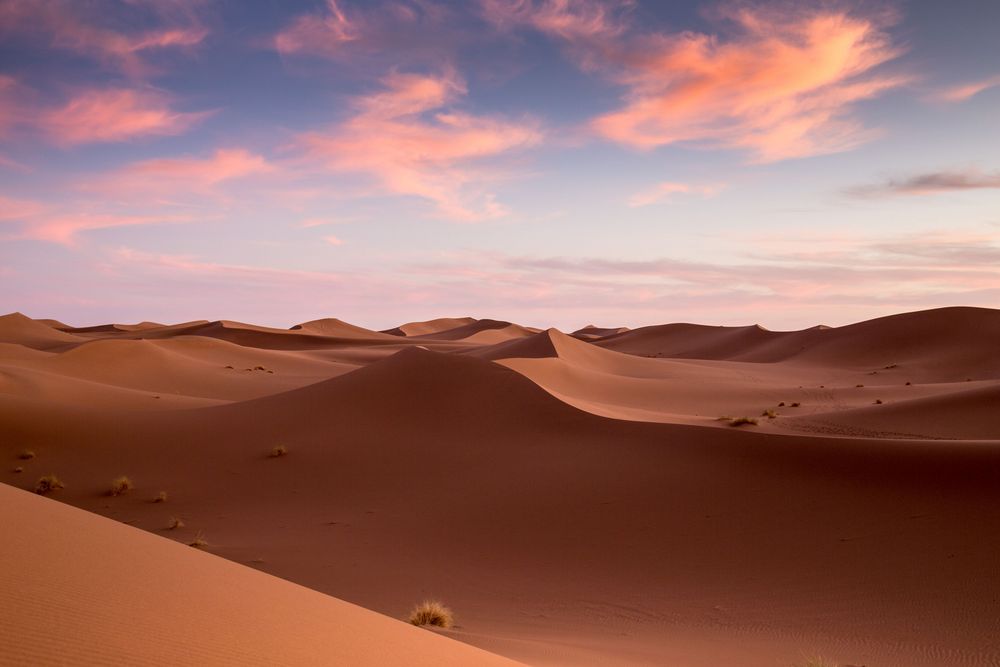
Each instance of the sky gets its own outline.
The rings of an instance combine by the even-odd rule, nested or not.
[[[0,0],[0,309],[82,325],[113,322],[231,319],[283,327],[324,316],[378,329],[441,316],[489,317],[543,327],[634,326],[681,321],[787,329],[848,323],[899,312],[953,305],[1000,307],[1000,3],[992,1],[656,2],[651,0]]]

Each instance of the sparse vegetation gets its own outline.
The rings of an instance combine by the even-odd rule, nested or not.
[[[770,419],[776,418],[777,417],[777,413],[772,409],[767,409],[762,412],[761,416],[766,417]]]
[[[39,478],[34,489],[35,493],[44,495],[56,490],[63,489],[65,485],[54,475],[46,475]]]
[[[182,528],[186,525],[184,523],[179,517],[171,517],[168,523],[168,529],[171,530]]]
[[[717,418],[716,417],[716,421],[731,421],[735,418],[734,417],[726,415],[724,415]]]
[[[34,459],[36,455],[34,451],[26,449],[19,452],[18,458],[22,460],[29,460]]]
[[[912,382],[910,381],[908,381],[904,384],[907,386],[911,386],[912,384]]]
[[[269,454],[269,456],[273,458],[280,457],[287,455],[288,451],[286,445],[277,445],[272,448]]]
[[[23,472],[23,467],[21,466],[16,466],[13,470],[14,473],[19,473]]]
[[[453,624],[453,613],[449,608],[438,601],[430,600],[426,600],[415,606],[409,616],[409,622],[416,626],[421,626],[430,625],[445,628],[450,628]]]
[[[883,404],[883,401],[880,399],[876,399],[874,402],[874,404],[879,405]]]
[[[863,388],[864,386],[864,384],[856,384],[856,388]]]
[[[200,530],[193,541],[189,543],[189,546],[199,548],[207,546],[208,542],[204,538],[203,534]]]
[[[801,406],[801,403],[799,402],[792,402],[790,405],[790,407],[796,408]]]
[[[166,502],[168,498],[167,492],[161,490],[153,500],[154,503],[159,503]]]
[[[785,405],[786,405],[784,401],[782,401],[778,403],[778,407],[785,407]]]
[[[130,492],[134,487],[133,482],[126,476],[121,476],[112,481],[109,494],[113,496],[118,496]]]
[[[745,416],[735,418],[730,421],[730,426],[737,427],[745,425],[758,425],[758,419],[752,418]]]

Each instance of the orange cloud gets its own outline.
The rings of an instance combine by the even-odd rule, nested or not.
[[[628,201],[629,207],[641,207],[653,204],[665,199],[669,199],[673,194],[694,194],[706,197],[714,196],[725,187],[719,184],[705,185],[697,185],[666,181],[639,192],[632,196]]]
[[[331,169],[365,173],[375,178],[383,189],[393,194],[417,196],[432,201],[443,215],[453,219],[469,221],[502,216],[507,212],[482,185],[489,178],[473,162],[531,146],[540,140],[541,134],[536,124],[529,121],[517,123],[491,117],[472,115],[449,109],[466,91],[464,84],[454,73],[435,76],[395,73],[383,80],[384,90],[354,100],[354,115],[328,133],[312,132],[299,137],[299,142],[311,156],[322,160]]]
[[[863,17],[828,9],[796,10],[742,6],[718,13],[736,28],[728,37],[691,32],[646,34],[623,33],[620,26],[606,20],[608,4],[591,0],[550,0],[540,3],[518,0],[501,6],[521,8],[505,15],[564,40],[583,54],[583,66],[601,68],[626,87],[623,108],[596,118],[591,127],[600,136],[637,149],[648,149],[682,142],[748,150],[755,161],[764,162],[848,150],[876,135],[850,114],[854,104],[905,84],[909,78],[873,73],[876,68],[901,54],[884,31],[885,17]],[[501,4],[498,0],[486,0],[486,7]]]
[[[531,0],[481,0],[480,7],[485,18],[501,29],[506,29],[520,25],[529,25],[540,31],[571,40],[600,38],[604,39],[621,34],[626,28],[619,15],[622,10],[631,8],[634,3],[629,1],[605,2],[590,0],[542,0],[538,2]]]
[[[984,91],[992,88],[1000,86],[1000,75],[982,80],[950,87],[939,92],[935,97],[941,101],[954,103],[966,101]]]
[[[143,56],[149,51],[167,48],[191,47],[201,43],[209,32],[190,18],[190,11],[185,25],[172,25],[135,33],[121,32],[93,25],[92,17],[81,14],[82,4],[77,5],[49,0],[8,0],[0,6],[0,35],[40,32],[48,37],[51,46],[92,57],[133,77],[139,77],[149,73],[150,68]]]
[[[35,124],[49,140],[62,145],[122,141],[136,137],[152,135],[179,135],[212,112],[185,113],[172,110],[166,96],[154,91],[139,89],[88,90],[73,98],[63,107],[41,113]]]

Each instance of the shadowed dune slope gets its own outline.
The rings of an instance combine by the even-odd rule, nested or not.
[[[951,307],[889,316],[841,327],[817,327],[795,332],[771,332],[755,326],[741,327],[711,327],[689,324],[672,324],[641,328],[595,341],[596,345],[621,352],[646,356],[734,360],[757,362],[774,362],[792,359],[830,365],[878,366],[907,363],[928,365],[946,372],[959,374],[996,373],[1000,368],[1000,355],[996,355],[996,341],[1000,335],[1000,310],[966,307]]]
[[[41,322],[29,318],[18,312],[0,316],[0,342],[17,344],[38,350],[47,350],[64,349],[74,344],[82,342],[84,339],[56,329]]]
[[[514,338],[519,338],[533,335],[537,330],[532,329],[508,322],[489,319],[481,319],[458,327],[426,334],[411,336],[418,339],[429,339],[447,341],[462,341],[475,342],[481,344],[491,344]]]
[[[454,329],[475,323],[477,320],[471,317],[462,317],[458,318],[440,318],[424,321],[406,323],[394,328],[382,331],[382,333],[399,336],[417,336],[431,334]]]
[[[942,395],[899,400],[881,404],[827,413],[813,417],[791,417],[782,423],[808,431],[827,434],[885,438],[927,437],[995,440],[1000,438],[1000,385],[966,388],[963,382],[955,391]]]
[[[6,486],[0,486],[0,515],[6,534],[0,545],[0,663],[24,665],[152,665],[185,664],[242,665],[454,665],[512,665],[516,663],[277,578],[124,525]]]
[[[290,331],[299,331],[320,336],[339,338],[368,339],[392,339],[388,334],[371,330],[345,322],[336,318],[325,318],[294,325]]]

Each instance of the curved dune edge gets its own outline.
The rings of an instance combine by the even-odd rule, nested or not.
[[[520,664],[306,588],[128,526],[0,484],[0,515],[7,534],[0,546],[0,642],[4,648],[0,662],[25,665],[68,664],[358,665],[495,666]]]

